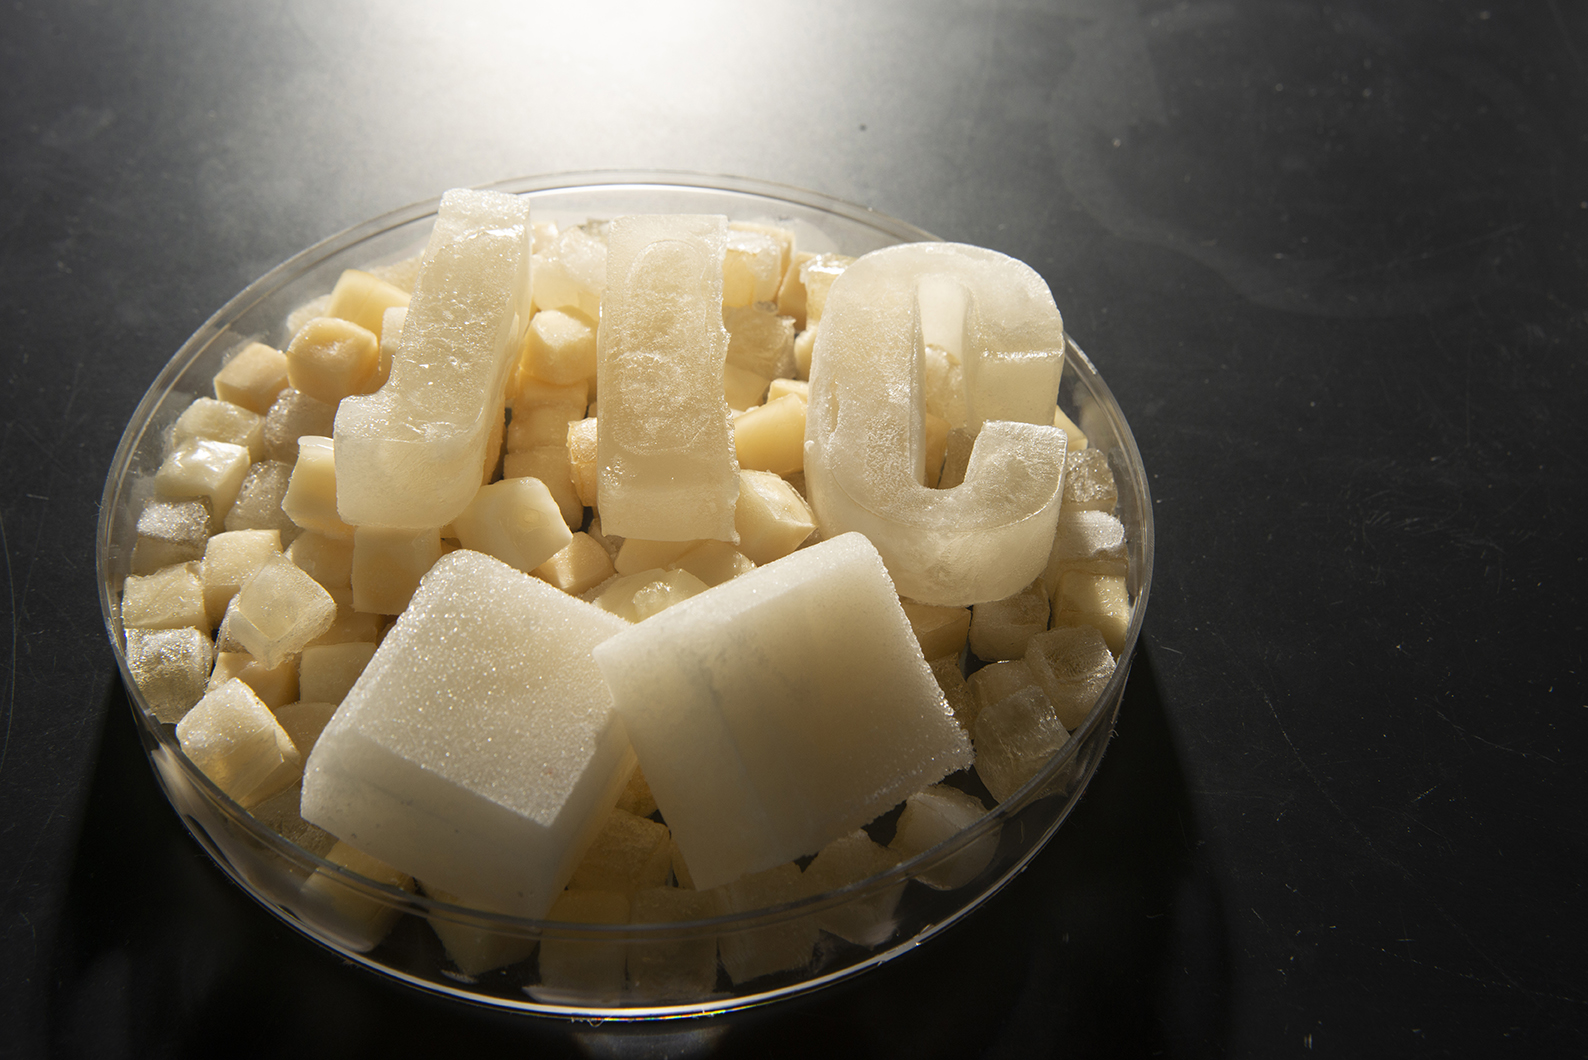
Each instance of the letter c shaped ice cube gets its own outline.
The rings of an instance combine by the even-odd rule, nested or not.
[[[1041,572],[1051,546],[1060,502],[1067,439],[1053,424],[1065,343],[1061,316],[1043,279],[1027,265],[994,251],[953,243],[917,243],[881,249],[858,259],[833,283],[817,334],[811,372],[804,464],[810,502],[827,537],[851,530],[867,534],[882,555],[901,595],[926,603],[957,606],[1002,598],[1020,590]],[[963,367],[969,428],[978,431],[963,483],[946,491],[925,486],[923,347],[929,341],[958,356]]]

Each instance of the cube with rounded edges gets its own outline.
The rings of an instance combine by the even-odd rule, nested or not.
[[[572,535],[552,494],[540,480],[532,477],[503,479],[481,488],[469,505],[452,524],[463,547],[491,555],[526,573],[530,573],[571,542]]]
[[[845,534],[755,569],[679,603],[602,643],[594,651],[663,816],[674,832],[698,888],[707,889],[819,850],[826,844],[871,820],[906,796],[971,763],[971,748],[931,673],[875,547],[860,534]]]

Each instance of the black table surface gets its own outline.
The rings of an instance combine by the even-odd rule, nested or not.
[[[17,0],[0,10],[0,403],[0,530],[8,621],[0,748],[0,1054],[22,1056],[542,1054],[580,1056],[1582,1055],[1588,1045],[1584,644],[1584,348],[1588,319],[1588,5],[1567,0],[1485,5],[1488,0],[1050,0],[601,4]],[[1071,819],[1023,876],[947,934],[863,977],[798,1000],[716,1020],[618,1028],[497,1014],[431,998],[347,965],[267,916],[213,867],[162,799],[138,743],[98,608],[93,545],[98,498],[121,429],[157,369],[214,309],[270,266],[346,225],[447,189],[527,174],[616,168],[744,175],[818,190],[1026,260],[1048,279],[1070,330],[1117,392],[1149,467],[1159,548],[1145,631],[1110,750]]]

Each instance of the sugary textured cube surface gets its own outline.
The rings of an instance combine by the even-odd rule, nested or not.
[[[1036,683],[1041,686],[1065,727],[1070,730],[1081,724],[1114,673],[1115,658],[1099,630],[1090,625],[1058,627],[1031,639],[1024,661]]]
[[[851,885],[896,866],[901,859],[898,853],[875,842],[861,829],[829,842],[807,867],[804,874],[811,893],[824,892]],[[854,900],[817,912],[816,921],[821,928],[857,945],[875,947],[890,938],[896,929],[894,915],[905,885],[900,882],[862,900]]]
[[[201,559],[210,536],[211,514],[207,499],[172,501],[151,499],[140,513],[136,525],[137,536],[132,557],[132,573],[144,575],[166,566]]]
[[[722,323],[722,261],[727,229],[723,216],[654,215],[619,218],[612,223],[608,239],[607,284],[598,337],[598,384],[600,407],[598,500],[605,526],[617,534],[655,540],[734,539],[733,512],[738,483],[722,383],[728,335]]]
[[[718,976],[717,941],[713,936],[631,942],[627,954],[627,973],[632,996],[637,1000],[649,1002],[678,1002],[702,1000],[715,989]],[[630,918],[633,924],[671,923],[704,919],[717,915],[715,896],[711,893],[671,887],[658,887],[638,891],[633,895]]]
[[[889,847],[904,859],[915,857],[952,838],[984,817],[987,809],[975,796],[944,785],[934,785],[908,797]],[[995,827],[955,852],[918,873],[918,878],[929,886],[941,890],[955,889],[969,883],[987,867],[997,849],[1000,829]]]
[[[1023,658],[996,662],[982,667],[971,674],[967,683],[976,704],[975,710],[978,712],[1023,688],[1038,683],[1027,660]]]
[[[626,977],[626,946],[624,942],[599,939],[545,937],[541,943],[539,957],[540,984],[526,988],[537,1000],[575,1002],[614,1001],[622,996]],[[548,919],[576,924],[623,924],[630,920],[630,900],[624,893],[593,890],[569,890],[558,896],[547,915]]]
[[[970,764],[971,750],[928,667],[875,549],[861,535],[845,535],[796,552],[675,605],[595,648],[596,660],[609,684],[663,815],[680,844],[697,886],[706,889],[809,853],[874,818],[907,794]]]
[[[214,659],[214,644],[205,631],[190,627],[179,629],[142,630],[126,629],[126,660],[134,680],[156,718],[163,723],[176,723],[204,695]]]
[[[461,549],[438,560],[328,726],[307,763],[303,808],[305,818],[424,880],[493,910],[538,918],[549,908],[627,781],[635,759],[589,651],[627,624],[485,555]]]
[[[1089,448],[1070,454],[1066,460],[1063,506],[1068,511],[1089,510],[1111,512],[1117,504],[1117,488],[1105,453],[1100,449]]]
[[[336,615],[336,604],[325,589],[283,555],[274,557],[260,568],[237,593],[228,625],[231,633],[244,648],[268,667],[276,666],[286,656],[297,652],[329,627]]]
[[[1076,570],[1105,575],[1125,575],[1128,569],[1128,553],[1123,523],[1111,513],[1082,509],[1072,510],[1062,508],[1043,581],[1050,596],[1056,591],[1060,577],[1067,571]]]
[[[268,797],[293,783],[300,776],[302,760],[292,741],[269,710],[243,681],[234,679],[206,694],[177,724],[176,736],[185,755],[225,793],[246,807]]]
[[[804,968],[811,960],[819,930],[814,918],[809,914],[764,927],[727,933],[719,936],[718,945],[722,962],[733,982],[741,983],[776,972]],[[810,885],[795,864],[788,862],[742,877],[714,891],[719,915],[757,910],[798,900],[810,894]]]
[[[1028,686],[982,710],[975,723],[976,771],[996,800],[1003,802],[1034,776],[1068,740],[1068,733],[1047,697],[1038,686]]]
[[[250,530],[275,530],[283,541],[290,541],[299,531],[299,527],[282,508],[290,483],[294,467],[281,461],[265,460],[251,465],[241,484],[235,502],[225,516],[223,525],[227,531]]]
[[[146,629],[195,627],[205,629],[210,628],[205,605],[201,563],[195,561],[170,565],[147,575],[128,575],[123,585],[120,610],[123,627]]]
[[[1000,600],[977,603],[971,610],[971,619],[968,638],[971,651],[984,660],[1006,660],[1022,657],[1029,638],[1048,629],[1050,613],[1049,599],[1040,578],[1019,592]]]
[[[849,266],[833,284],[822,316],[812,367],[804,469],[810,502],[826,534],[860,530],[878,543],[901,594],[928,604],[957,605],[1006,598],[1040,575],[1051,547],[1064,474],[1065,434],[1051,425],[1065,349],[1062,322],[1042,277],[1012,258],[982,248],[936,243],[902,245],[871,252]],[[962,483],[949,490],[925,486],[926,446],[920,339],[936,330],[964,364],[969,427],[978,431]]]
[[[529,220],[527,203],[515,196],[494,192],[455,190],[445,194],[424,256],[387,383],[372,395],[344,398],[336,414],[337,504],[342,519],[351,524],[421,529],[446,525],[467,506],[479,484],[488,441],[500,418],[507,383],[528,317]]]

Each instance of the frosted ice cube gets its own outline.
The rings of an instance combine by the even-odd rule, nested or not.
[[[1038,579],[1021,591],[1001,600],[977,603],[973,606],[968,639],[971,651],[984,660],[1008,660],[1022,657],[1029,638],[1048,629],[1050,605],[1043,583]]]
[[[570,878],[568,887],[628,892],[663,885],[671,872],[670,835],[667,826],[619,808],[613,808]]]
[[[1043,581],[1050,596],[1056,591],[1059,579],[1065,571],[1076,570],[1109,575],[1124,575],[1128,568],[1128,557],[1124,525],[1111,513],[1081,509],[1073,510],[1062,508]]]
[[[385,896],[368,893],[334,873],[321,868],[311,875],[300,892],[300,904],[295,911],[313,926],[356,952],[366,952],[376,946],[390,932],[402,910]],[[374,882],[413,892],[415,884],[410,876],[343,842],[338,842],[323,856],[329,861]]]
[[[970,764],[970,749],[920,651],[876,550],[860,535],[847,535],[809,547],[744,574],[672,607],[595,648],[595,657],[610,687],[663,815],[685,855],[697,886],[706,889],[815,851],[888,809],[906,794]]]
[[[1090,510],[1112,512],[1117,503],[1117,488],[1106,455],[1102,450],[1088,448],[1069,454],[1066,460],[1063,508],[1067,511]]]
[[[540,983],[525,988],[536,1000],[570,1002],[613,1002],[622,996],[626,977],[626,944],[599,937],[564,937],[548,936],[541,941],[539,959]],[[624,924],[630,920],[630,899],[623,893],[589,890],[569,890],[559,896],[547,915],[547,919],[576,924]]]
[[[919,855],[956,836],[986,815],[986,809],[975,796],[944,785],[934,785],[908,797],[889,847],[905,859]],[[918,873],[917,878],[934,889],[949,890],[966,885],[987,867],[997,850],[1000,828],[994,826],[990,831],[972,840],[965,846]]]
[[[1114,672],[1115,659],[1100,631],[1089,624],[1070,627],[1057,627],[1031,639],[1024,659],[1036,683],[1040,685],[1066,728],[1073,729],[1082,723]]]
[[[282,551],[280,531],[272,529],[230,531],[218,534],[209,539],[204,550],[201,567],[206,610],[212,627],[221,620],[229,603],[241,587],[260,567]]]
[[[327,591],[284,556],[276,556],[260,568],[238,592],[228,624],[229,631],[245,649],[268,667],[274,667],[289,655],[297,652],[328,628],[336,616],[336,605]]]
[[[179,629],[144,630],[134,628],[125,630],[127,663],[134,680],[156,718],[163,723],[176,723],[204,694],[214,659],[214,644],[205,631],[190,627]]]
[[[856,830],[829,843],[806,868],[804,875],[812,894],[854,884],[894,867],[902,860],[898,853],[876,843],[862,830]],[[818,926],[854,944],[873,948],[891,937],[897,926],[894,916],[905,886],[902,882],[864,899],[853,899],[815,914]]]
[[[202,629],[210,629],[204,598],[204,587],[200,562],[185,562],[164,567],[148,575],[129,575],[124,581],[120,604],[122,626],[127,629],[182,628],[189,626]]]
[[[1069,739],[1068,733],[1042,689],[1033,685],[1022,689],[981,711],[975,723],[976,771],[996,800],[1003,802],[1034,776]]]
[[[208,500],[166,501],[151,499],[139,515],[136,526],[137,536],[131,563],[133,574],[144,575],[171,565],[201,559],[210,534],[212,520]]]
[[[718,946],[723,965],[734,983],[741,983],[780,971],[793,971],[804,967],[811,961],[818,936],[818,928],[813,916],[806,914],[763,927],[725,933],[719,936]],[[718,915],[758,910],[798,900],[810,895],[810,885],[795,864],[791,862],[741,877],[713,891]]]
[[[288,734],[283,730],[267,706],[240,679],[234,679],[203,696],[177,723],[176,736],[185,755],[225,793],[246,807],[263,800],[293,783],[301,774],[302,760]]]
[[[292,464],[296,462],[298,455],[298,439],[303,436],[330,437],[333,431],[336,406],[315,399],[289,387],[278,396],[265,417],[264,426],[265,455],[270,459]]]
[[[305,818],[428,882],[493,910],[531,917],[545,914],[625,784],[635,761],[589,650],[627,624],[485,555],[461,549],[438,560],[329,725],[307,763],[303,809]]]
[[[240,486],[236,500],[224,518],[224,526],[227,531],[250,530],[276,530],[283,541],[288,542],[298,534],[299,527],[282,508],[292,476],[293,467],[283,462],[266,460],[251,465]]]

